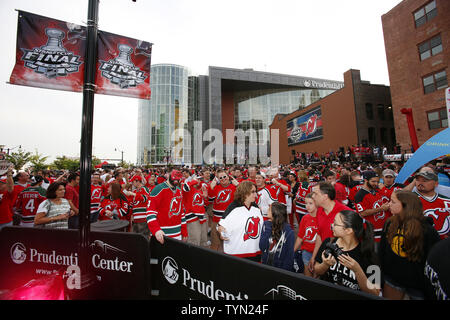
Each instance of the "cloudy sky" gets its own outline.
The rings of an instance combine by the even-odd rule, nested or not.
[[[101,0],[99,12],[99,29],[153,43],[152,64],[170,63],[188,66],[195,74],[207,74],[208,66],[217,66],[235,68],[251,68],[255,70],[343,81],[343,73],[349,69],[359,69],[363,80],[367,80],[372,83],[389,85],[381,19],[382,15],[397,5],[402,0],[319,0],[313,1],[291,0],[136,0]],[[20,145],[23,149],[49,156],[49,163],[59,156],[79,156],[80,150],[82,103],[82,93],[76,93],[34,88],[7,84],[15,62],[15,50],[17,30],[17,9],[86,26],[88,0],[63,1],[59,0],[0,0],[0,13],[2,46],[0,64],[0,91],[1,95],[0,144],[12,149]],[[113,96],[96,95],[94,110],[93,155],[99,158],[121,158],[121,153],[117,149],[124,152],[124,160],[136,163],[138,100]]]

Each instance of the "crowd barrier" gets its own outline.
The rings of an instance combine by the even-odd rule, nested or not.
[[[95,295],[89,295],[90,298],[100,299],[197,300],[357,300],[378,299],[375,296],[330,284],[326,282],[243,259],[230,256],[166,237],[163,246],[153,238],[149,241],[139,234],[118,232],[91,232],[87,260],[96,280]],[[0,280],[0,290],[11,291],[39,278],[64,273],[71,264],[79,265],[80,254],[78,250],[79,232],[74,230],[58,230],[16,227],[4,227],[0,234],[0,265],[2,272]]]

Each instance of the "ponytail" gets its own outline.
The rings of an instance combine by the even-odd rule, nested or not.
[[[356,212],[349,210],[344,210],[340,212],[343,219],[343,222],[346,227],[353,229],[356,238],[359,242],[361,247],[361,252],[363,257],[372,264],[377,264],[377,255],[375,254],[374,231],[372,224],[368,221],[359,216]]]

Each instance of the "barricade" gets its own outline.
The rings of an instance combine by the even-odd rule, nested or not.
[[[105,299],[186,300],[193,299],[204,300],[356,300],[378,299],[375,296],[330,284],[326,282],[228,255],[173,239],[166,238],[163,246],[153,238],[149,241],[139,234],[122,232],[97,232],[91,231],[89,236],[90,242],[87,255],[87,260],[96,281],[86,296],[78,295],[77,299]],[[78,230],[66,230],[14,227],[4,227],[0,234],[0,266],[2,273],[0,280],[0,291],[9,292],[37,280],[54,275],[63,281],[61,276],[71,265],[80,266],[79,235]],[[65,279],[65,288],[67,292],[67,282],[71,279]],[[71,296],[64,292],[66,298]],[[33,294],[33,299],[39,299]]]

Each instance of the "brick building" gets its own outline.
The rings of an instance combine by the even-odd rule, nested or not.
[[[287,114],[277,114],[269,129],[279,129],[279,163],[286,164],[294,160],[294,154],[300,152],[325,154],[331,150],[337,151],[341,148],[346,148],[359,144],[369,146],[385,146],[391,151],[396,143],[389,86],[373,84],[367,81],[362,81],[360,71],[351,69],[344,73],[344,87],[300,110]],[[311,124],[309,129],[304,127]],[[310,117],[316,120],[311,122]],[[292,138],[295,134],[296,138]]]
[[[450,0],[405,0],[382,16],[382,21],[389,77],[396,137],[402,148],[409,151],[412,143],[406,113],[411,113],[419,147],[431,137],[448,126],[445,97],[445,89],[448,85],[450,37]]]

